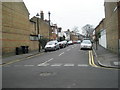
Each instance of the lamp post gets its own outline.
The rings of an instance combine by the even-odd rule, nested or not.
[[[38,39],[39,45],[38,43],[39,49],[39,53],[41,49],[40,44],[40,39],[39,26],[39,16],[41,16],[37,13],[36,17],[37,15],[37,27]]]
[[[49,10],[48,14],[49,22],[49,41],[50,39],[50,14],[51,14]]]

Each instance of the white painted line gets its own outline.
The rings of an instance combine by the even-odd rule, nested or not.
[[[54,67],[55,66],[61,66],[63,64],[52,64],[54,65],[50,65]]]
[[[86,64],[78,64],[78,66],[85,67],[89,66]]]
[[[36,66],[48,66],[50,64],[39,64]]]
[[[30,67],[35,65],[25,65],[23,66]]]
[[[67,51],[70,51],[72,49],[67,49]]]
[[[49,64],[46,64],[54,59],[52,58],[42,63],[37,65],[38,66],[45,66]]]
[[[64,53],[63,51],[60,55],[59,53],[59,56],[63,55]]]
[[[41,64],[45,64],[53,60],[53,58],[49,59],[48,61],[46,61],[43,63]]]
[[[19,67],[23,65],[21,65],[14,65],[14,67]]]
[[[74,66],[74,64],[66,64],[63,66]]]

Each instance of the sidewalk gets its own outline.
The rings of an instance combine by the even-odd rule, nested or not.
[[[6,57],[2,58],[2,64],[5,64],[9,62],[14,60],[26,58],[32,56],[36,55],[40,53],[44,52],[44,50],[41,50],[41,52],[35,51],[25,54],[16,55],[8,57]]]
[[[118,55],[111,52],[99,45],[98,44],[98,48],[97,51],[95,45],[93,45],[93,52],[95,57],[94,57],[97,62],[100,66],[114,68],[120,68],[120,61],[117,60],[120,60],[120,58],[118,58]]]

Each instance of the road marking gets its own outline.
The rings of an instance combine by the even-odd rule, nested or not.
[[[66,64],[63,66],[74,66],[74,64]]]
[[[21,65],[14,65],[14,67],[19,67],[23,65]]]
[[[78,66],[84,67],[88,67],[88,65],[86,64],[78,64]]]
[[[47,63],[53,60],[53,58],[49,59],[49,60],[37,65],[38,66],[43,66],[41,65],[45,66],[44,65],[46,66],[46,62]]]
[[[43,63],[41,64],[45,64],[53,60],[53,58],[49,59],[48,61],[46,61]]]
[[[70,51],[72,49],[67,49],[67,51]]]
[[[61,66],[63,64],[55,64],[51,65],[52,67],[57,66]]]
[[[64,53],[63,51],[60,55],[59,53],[59,56],[63,55]]]
[[[23,58],[14,60],[10,60],[10,61],[4,64],[1,65],[3,66],[8,65],[18,62],[23,61],[27,59],[33,58],[34,57],[39,56],[43,54],[44,54],[44,52],[42,53],[31,56],[28,56]]]
[[[48,66],[50,64],[39,64],[36,66]]]
[[[35,65],[25,65],[23,66],[30,67]]]

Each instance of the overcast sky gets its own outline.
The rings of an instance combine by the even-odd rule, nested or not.
[[[40,13],[40,11],[43,11],[45,16],[45,19],[48,19],[48,11],[52,12],[51,13],[51,19],[52,23],[56,24],[60,27],[62,27],[62,30],[72,29],[74,26],[78,26],[79,28],[79,30],[84,26],[87,24],[90,24],[94,26],[95,28],[98,25],[101,20],[105,17],[104,14],[104,0],[23,0],[25,3],[27,8],[28,8],[30,15],[30,17],[32,17],[36,15],[38,13]]]

